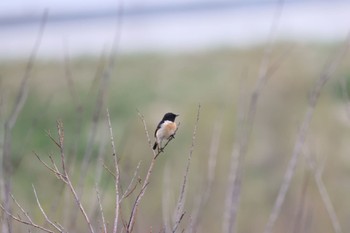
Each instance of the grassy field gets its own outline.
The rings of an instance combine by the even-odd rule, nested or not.
[[[114,178],[101,166],[101,161],[113,170],[113,160],[105,110],[109,109],[120,163],[122,188],[126,188],[140,160],[139,178],[143,181],[153,154],[149,147],[142,122],[138,116],[137,109],[143,115],[151,135],[163,114],[170,111],[180,114],[178,119],[181,123],[175,140],[171,141],[163,154],[158,157],[146,191],[137,214],[135,232],[158,232],[162,230],[167,218],[171,220],[182,184],[192,140],[192,133],[196,122],[197,106],[201,105],[200,116],[186,188],[185,214],[178,231],[190,229],[198,200],[204,194],[208,183],[208,164],[212,141],[219,137],[214,176],[208,199],[201,207],[197,232],[222,232],[232,152],[240,134],[239,116],[247,112],[252,92],[256,84],[265,49],[264,45],[246,49],[221,49],[193,53],[168,55],[158,54],[120,55],[107,81],[103,81],[101,68],[107,60],[89,57],[80,57],[69,60],[36,60],[29,82],[28,98],[15,124],[12,135],[13,193],[16,198],[38,223],[45,224],[35,200],[31,184],[35,186],[42,204],[52,219],[75,232],[87,232],[87,228],[79,212],[76,226],[70,229],[72,216],[77,208],[67,188],[38,161],[33,152],[49,163],[48,154],[59,164],[60,158],[58,149],[48,136],[48,131],[57,139],[56,120],[60,120],[64,123],[65,151],[73,183],[84,182],[83,202],[94,224],[101,226],[94,185],[98,183],[108,228],[112,228],[114,215]],[[274,67],[258,99],[254,122],[242,165],[242,181],[237,219],[237,232],[263,232],[274,204],[308,105],[308,98],[316,80],[322,75],[327,64],[333,61],[342,44],[296,44],[282,43],[273,48],[268,66]],[[319,97],[301,155],[298,161],[293,179],[273,232],[334,232],[333,227],[312,171],[305,157],[310,156],[315,160],[316,168],[322,168],[321,176],[343,232],[350,231],[348,217],[350,213],[350,186],[347,178],[350,174],[350,143],[348,105],[341,85],[350,79],[350,56],[346,54]],[[2,125],[12,110],[25,68],[26,61],[4,61],[0,62],[1,113],[0,117]],[[127,220],[141,185],[137,185],[136,190],[122,202],[122,218]],[[15,232],[26,232],[27,226],[14,222]],[[85,154],[91,157],[86,169],[81,170]]]

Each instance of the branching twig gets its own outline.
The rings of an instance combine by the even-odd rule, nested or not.
[[[28,213],[28,212],[25,211],[15,198],[11,193],[11,197],[14,202],[21,211],[26,217],[29,221],[30,223],[34,223],[33,222],[31,218]]]
[[[0,204],[0,209],[2,209],[5,213],[5,214],[9,216],[14,220],[18,222],[26,225],[31,226],[46,232],[50,233],[54,233],[55,232],[51,230],[41,226],[37,224],[36,224],[30,220],[28,221],[23,220],[19,217],[17,217],[12,214],[5,209],[3,205]]]
[[[20,216],[17,217],[10,213],[11,212],[6,211],[4,207],[0,204],[0,208],[9,216],[14,220],[23,224],[37,228],[43,231],[53,233],[51,230],[37,224],[33,222],[31,218],[28,213],[23,208],[14,197],[11,193],[11,197],[14,202],[24,215],[28,220],[29,221],[22,220]]]
[[[59,146],[61,158],[62,172],[62,177],[65,177],[65,181],[63,180],[68,186],[70,190],[73,195],[77,205],[83,216],[88,226],[91,233],[95,233],[89,218],[86,213],[86,212],[74,187],[72,183],[71,182],[70,178],[66,169],[65,163],[64,144],[64,140],[63,123],[59,121],[57,121],[58,139],[58,145],[57,143],[55,144]],[[55,141],[52,137],[50,138]]]
[[[49,165],[42,160],[36,152],[33,152],[39,161],[49,170],[59,179],[63,180],[65,183],[65,177],[63,177],[61,172],[57,169],[56,165],[54,164],[52,160],[51,160],[52,162],[53,163],[55,168],[50,167]],[[50,155],[50,160],[51,158],[51,157]]]
[[[136,188],[138,183],[136,183],[133,187],[132,184],[133,184],[136,177],[141,164],[141,161],[140,161],[137,166],[135,170],[134,174],[127,188],[124,192],[121,198],[120,197],[120,202],[124,199],[126,198],[133,193],[133,192]]]

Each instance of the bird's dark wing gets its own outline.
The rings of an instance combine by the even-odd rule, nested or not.
[[[154,133],[154,137],[156,137],[156,135],[157,131],[161,128],[161,124],[162,125],[164,121],[162,119],[161,123],[160,121]]]

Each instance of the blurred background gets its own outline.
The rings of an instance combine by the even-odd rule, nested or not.
[[[136,221],[135,232],[168,232],[168,227],[173,225],[173,216],[183,181],[191,146],[198,104],[202,104],[186,188],[185,213],[177,232],[234,232],[226,229],[227,200],[232,184],[229,178],[233,166],[238,163],[233,156],[246,128],[250,128],[247,147],[240,164],[241,178],[237,215],[232,221],[236,232],[263,232],[270,216],[308,106],[309,95],[316,81],[336,58],[338,53],[347,49],[345,41],[350,29],[350,1],[297,0],[275,1],[266,0],[232,1],[196,0],[129,0],[117,1],[103,0],[73,1],[5,0],[0,2],[0,83],[1,191],[1,202],[6,202],[7,183],[11,192],[37,223],[44,225],[45,221],[35,201],[32,184],[36,187],[41,203],[52,220],[59,222],[70,232],[87,232],[87,228],[68,189],[38,161],[33,152],[50,164],[49,154],[58,165],[60,161],[59,150],[47,135],[49,131],[57,139],[56,120],[63,120],[65,135],[65,151],[70,173],[96,229],[101,225],[94,185],[99,187],[109,231],[112,227],[114,214],[114,179],[102,164],[113,170],[113,160],[105,110],[109,109],[120,163],[122,188],[126,189],[140,161],[137,177],[143,181],[153,154],[148,144],[143,125],[136,111],[143,115],[152,140],[153,133],[163,114],[170,111],[179,114],[180,127],[175,138],[157,159],[146,194],[141,202]],[[277,232],[346,232],[350,231],[350,187],[348,178],[350,174],[349,143],[350,112],[348,102],[350,83],[350,55],[345,53],[319,97],[291,185],[272,231]],[[253,121],[243,122],[239,120],[248,113],[254,88],[263,74],[268,78],[259,95]],[[123,201],[121,219],[127,221],[134,201],[142,186],[135,181],[135,191]],[[13,221],[13,232],[26,232],[29,227]],[[45,9],[48,13],[42,36],[37,37]],[[324,185],[321,189],[310,164],[314,165]],[[13,204],[13,213],[20,213],[19,209]],[[32,52],[39,37],[38,48]],[[2,211],[1,224],[5,223]],[[7,126],[14,120],[13,128]]]
[[[267,41],[278,1],[265,0],[233,1],[193,0],[188,1],[180,0],[161,1],[157,0],[146,0],[116,1],[108,0],[100,1],[90,0],[83,3],[63,1],[26,1],[16,0],[12,1],[2,1],[0,6],[0,26],[1,30],[0,47],[1,57],[9,57],[26,56],[32,48],[38,26],[44,9],[49,9],[48,25],[39,51],[39,55],[53,57],[62,56],[63,48],[67,46],[73,55],[97,55],[106,47],[110,46],[116,32],[120,34],[119,49],[126,53],[143,51],[174,52],[201,50],[228,46],[233,47],[247,47]],[[294,0],[284,1],[283,13],[278,22],[279,26],[274,36],[280,40],[290,40],[328,42],[343,39],[348,30],[348,13],[350,7],[348,1]],[[119,20],[120,12],[123,16]]]

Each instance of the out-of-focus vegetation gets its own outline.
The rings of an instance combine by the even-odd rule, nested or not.
[[[198,232],[221,232],[232,149],[237,127],[238,108],[246,111],[250,96],[257,78],[265,46],[246,49],[223,49],[182,54],[163,55],[159,54],[119,55],[105,91],[106,101],[102,104],[98,102],[101,77],[99,58],[81,57],[71,59],[67,68],[64,59],[35,61],[28,98],[14,128],[12,139],[13,179],[13,194],[39,222],[44,220],[35,202],[31,184],[35,185],[44,208],[63,224],[69,224],[70,210],[59,208],[66,205],[68,192],[62,191],[62,184],[41,165],[34,155],[33,150],[48,162],[48,154],[59,161],[59,152],[47,135],[48,130],[56,137],[56,119],[62,120],[65,129],[66,153],[74,183],[78,183],[82,160],[93,128],[93,116],[97,106],[101,106],[95,136],[92,142],[92,157],[85,181],[86,185],[83,200],[91,216],[97,198],[93,187],[98,179],[99,162],[98,153],[102,152],[104,161],[108,166],[113,164],[106,120],[106,108],[109,108],[120,162],[122,185],[127,185],[139,161],[142,161],[139,176],[143,178],[152,157],[142,123],[137,114],[137,109],[143,114],[151,134],[164,113],[170,111],[180,114],[181,125],[175,138],[157,160],[148,189],[140,207],[136,223],[137,232],[158,231],[163,227],[163,205],[167,204],[171,214],[175,206],[182,181],[191,141],[198,103],[202,105],[195,146],[190,169],[184,219],[181,228],[190,225],[191,213],[206,181],[208,157],[214,126],[222,123],[222,129],[213,188],[207,204],[201,213],[202,218]],[[293,44],[284,43],[276,46],[272,51],[270,65],[278,64],[265,86],[259,99],[254,125],[245,160],[240,207],[238,214],[238,232],[261,232],[266,224],[288,163],[307,104],[309,91],[326,65],[342,45],[337,44],[327,45]],[[346,56],[320,96],[305,144],[305,151],[315,157],[318,165],[323,167],[323,178],[344,232],[350,231],[348,218],[350,214],[350,188],[348,179],[350,168],[350,135],[349,130],[350,120],[344,86],[348,87],[350,74],[350,55]],[[301,224],[305,232],[332,232],[332,225],[305,159],[301,156],[298,163],[296,173],[276,225],[275,232],[293,232],[296,224]],[[10,112],[22,77],[25,71],[25,60],[13,61],[0,62],[1,116],[3,120]],[[114,207],[114,179],[109,173],[102,169],[100,183],[104,209],[107,220],[112,226]],[[123,202],[122,215],[127,217],[136,195],[132,194]],[[26,227],[15,223],[16,232],[25,231]],[[304,210],[301,222],[297,223],[300,209]],[[169,195],[168,204],[162,201],[166,191]],[[87,232],[83,223],[78,231]],[[69,200],[73,209],[75,203]]]

